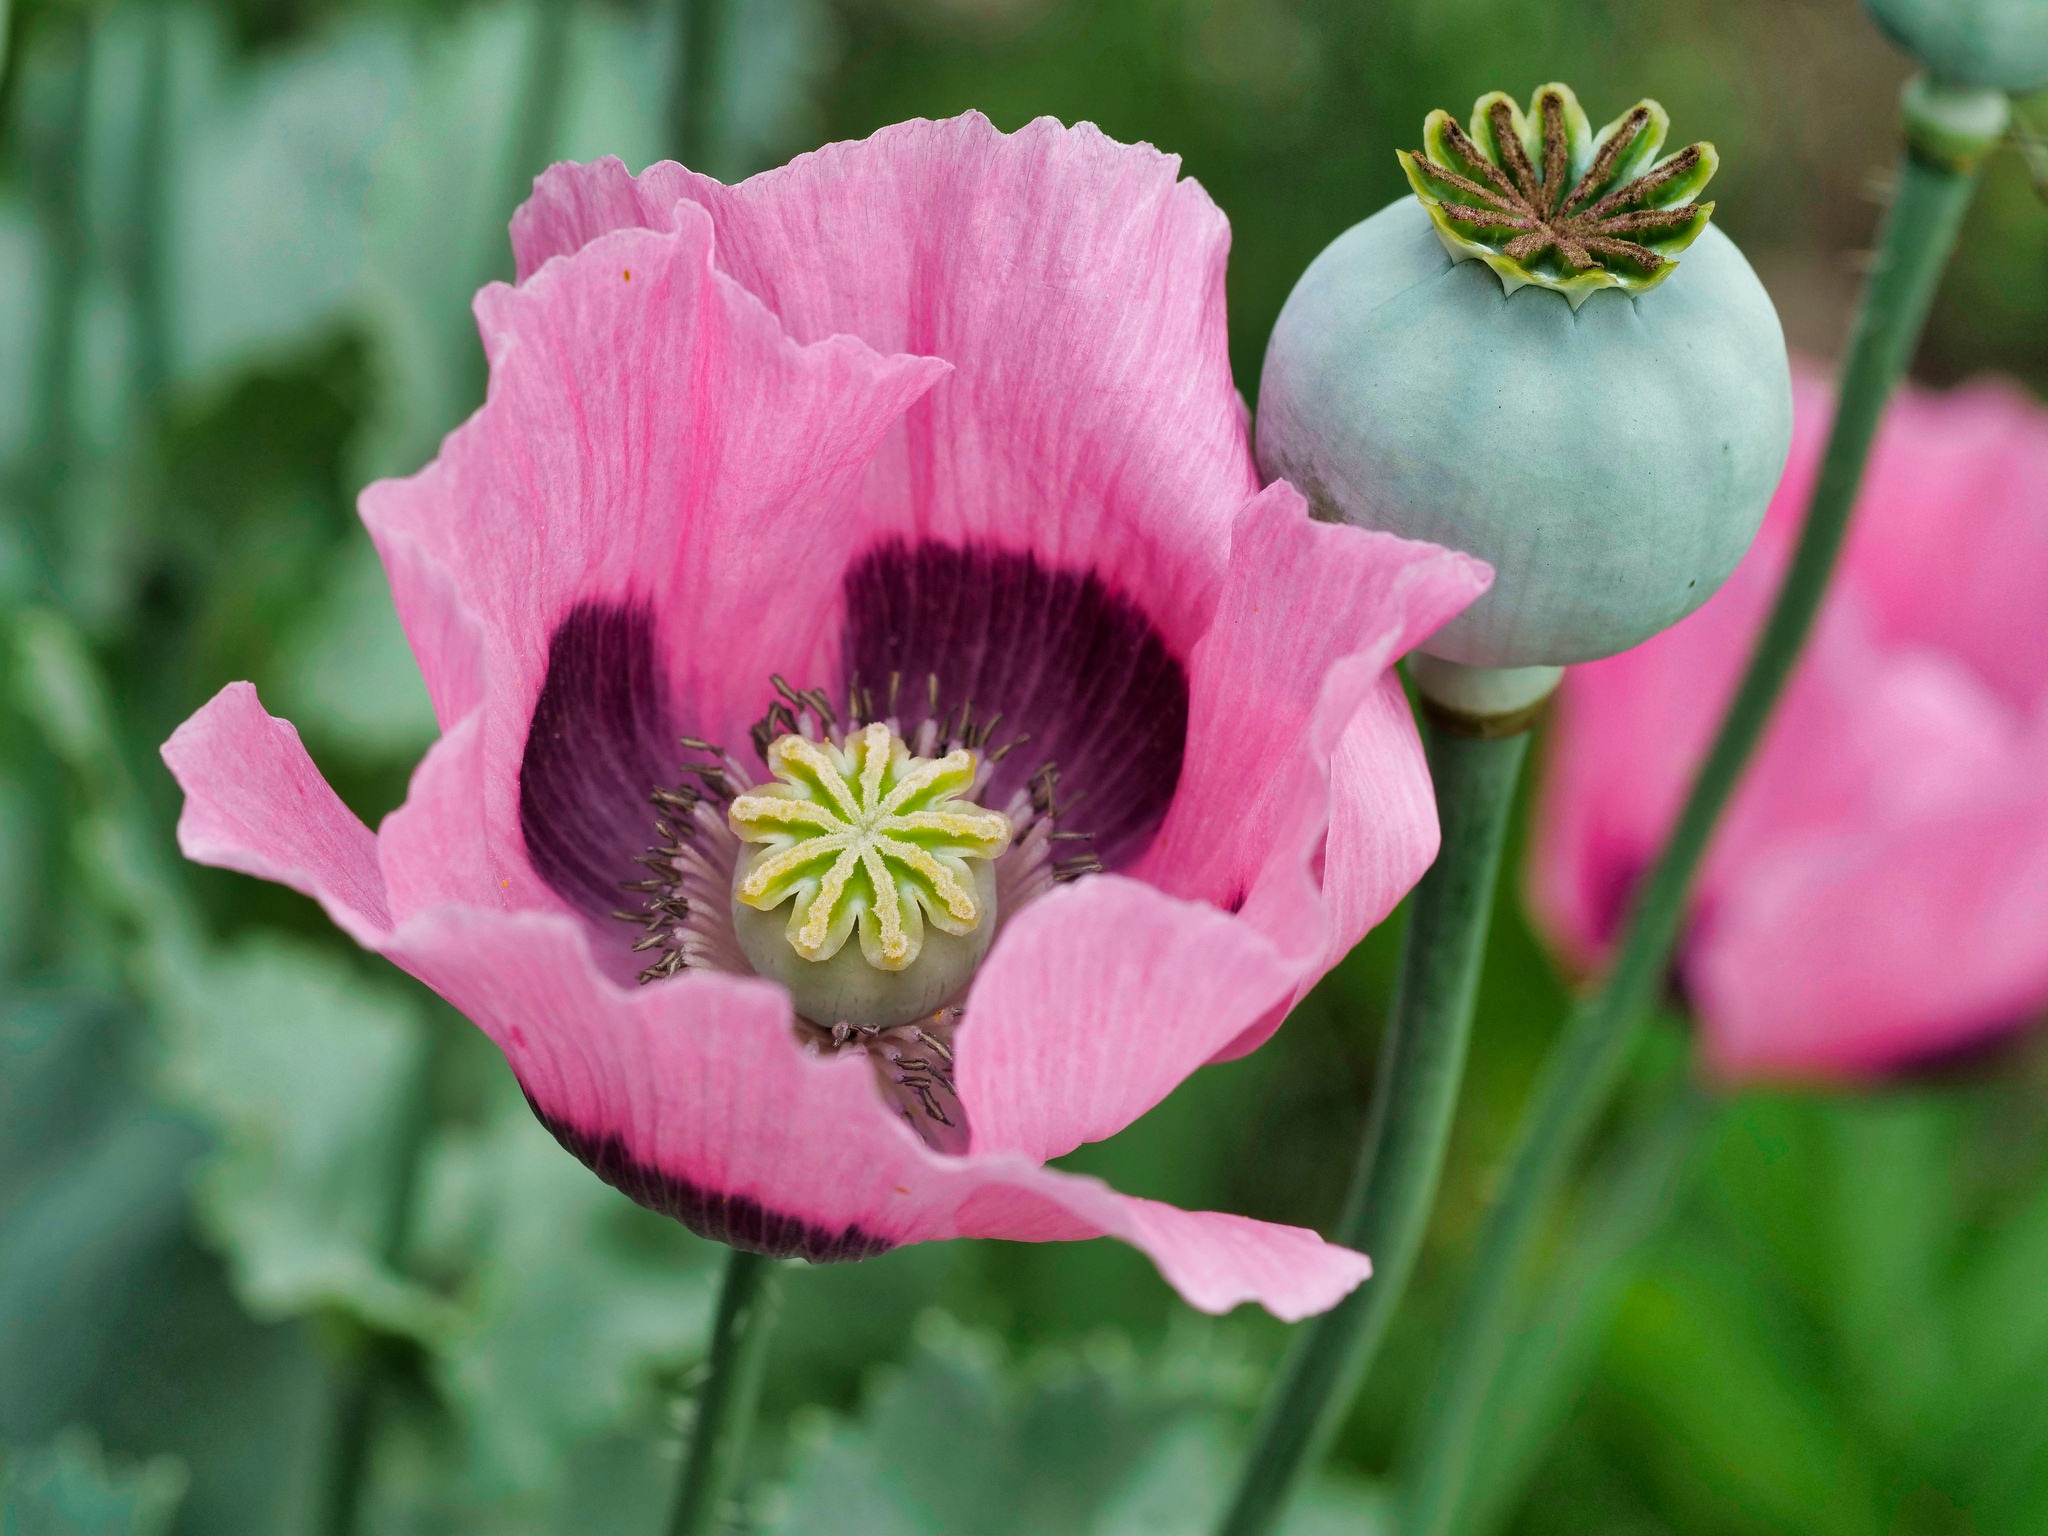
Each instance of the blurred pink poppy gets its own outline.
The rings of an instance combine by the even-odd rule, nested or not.
[[[1681,979],[1701,1018],[1709,1066],[1728,1079],[1865,1078],[1965,1050],[2039,1017],[2048,1003],[2048,415],[2008,384],[1979,383],[1944,395],[1908,387],[1893,404],[1879,432],[1841,570],[1789,692],[1708,854],[1679,962]],[[1833,407],[1827,387],[1810,374],[1798,380],[1791,460],[1757,546],[1725,589],[1683,624],[1627,654],[1572,670],[1561,691],[1539,806],[1529,888],[1539,922],[1573,963],[1594,964],[1614,938],[1629,894],[1668,829],[1768,608],[1812,488]]]
[[[518,283],[484,290],[475,306],[492,369],[488,403],[417,477],[371,486],[361,502],[445,733],[377,835],[354,819],[247,683],[224,689],[164,749],[188,798],[180,835],[189,856],[289,883],[468,1014],[500,1046],[543,1122],[606,1180],[712,1238],[823,1261],[954,1235],[1054,1241],[1112,1234],[1142,1248],[1193,1305],[1217,1311],[1249,1298],[1290,1319],[1330,1306],[1368,1274],[1367,1260],[1303,1230],[1132,1198],[1044,1163],[1129,1124],[1202,1063],[1248,1051],[1420,874],[1436,849],[1431,787],[1392,663],[1484,589],[1485,566],[1441,549],[1314,523],[1290,486],[1259,490],[1225,350],[1226,220],[1171,157],[1044,120],[1007,137],[976,116],[900,125],[730,188],[676,167],[556,166],[513,220]],[[790,733],[851,752],[862,721],[899,753],[969,764],[974,796],[1012,824],[993,872],[995,943],[944,1006],[909,1023],[799,1015],[788,991],[750,969],[732,877]],[[933,924],[949,920],[935,887],[904,877]]]

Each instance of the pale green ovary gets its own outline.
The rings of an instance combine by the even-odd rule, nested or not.
[[[795,899],[785,937],[798,954],[809,961],[829,960],[858,928],[864,958],[879,970],[902,971],[919,958],[926,918],[946,933],[972,933],[985,917],[965,859],[994,859],[1006,851],[1013,833],[1007,816],[956,798],[972,788],[976,765],[973,753],[962,748],[937,759],[918,759],[886,725],[862,726],[842,748],[796,735],[779,736],[768,749],[768,767],[776,782],[735,798],[728,821],[741,840],[760,846],[744,866],[734,892],[740,902],[763,912]]]

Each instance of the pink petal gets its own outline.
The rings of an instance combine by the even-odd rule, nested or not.
[[[341,801],[311,762],[293,725],[266,714],[251,683],[239,682],[227,686],[177,730],[161,749],[163,758],[187,797],[178,828],[179,845],[188,858],[282,883],[318,900],[334,921],[359,942],[374,948],[391,926],[374,836]]]
[[[1210,1213],[1188,1213],[1115,1194],[1097,1182],[1037,1167],[1022,1156],[948,1157],[931,1151],[881,1102],[870,1067],[858,1057],[814,1058],[797,1046],[781,989],[756,980],[694,971],[655,987],[622,988],[595,973],[584,930],[566,915],[441,909],[419,914],[392,937],[386,952],[449,999],[496,1040],[544,1120],[602,1174],[638,1198],[730,1239],[820,1259],[856,1256],[899,1243],[965,1235],[1038,1241],[1117,1235],[1147,1251],[1193,1304],[1216,1310],[1253,1298],[1285,1318],[1331,1305],[1369,1272],[1365,1259],[1300,1230]]]
[[[2037,786],[2048,779],[2048,754],[2036,754],[2029,789],[1982,808],[1852,835],[1787,854],[1746,881],[1739,901],[1727,899],[1690,972],[1706,1019],[1709,1064],[1729,1079],[1826,1079],[1866,1076],[1913,1065],[2035,1021],[2048,997],[2048,809],[2041,805]]]
[[[772,671],[810,668],[835,636],[839,580],[856,536],[850,499],[877,439],[945,368],[931,359],[881,357],[848,336],[800,347],[746,291],[712,269],[710,221],[687,208],[670,234],[625,229],[605,236],[517,288],[487,288],[476,306],[494,368],[489,401],[421,475],[366,490],[362,511],[390,566],[402,614],[448,726],[488,680],[474,780],[442,797],[452,807],[465,792],[480,797],[490,844],[463,861],[509,882],[508,898],[522,905],[553,900],[524,862],[519,807],[520,765],[555,635],[571,612],[591,603],[651,613],[668,695],[662,725],[731,741],[760,710]],[[392,869],[394,889],[446,889],[439,871]]]
[[[1908,388],[1893,401],[1875,444],[1846,562],[1872,601],[1883,636],[1896,642],[1927,644],[1962,658],[2012,703],[2027,710],[2048,693],[2048,624],[2041,621],[2048,583],[2048,416],[2013,384],[1984,382],[1943,394]]]
[[[1006,925],[975,981],[957,1039],[957,1079],[976,1153],[1012,1151],[1041,1162],[1113,1134],[1159,1102],[1190,1073],[1271,1010],[1291,1000],[1298,972],[1263,934],[1206,904],[1175,899],[1132,880],[1105,874],[1047,894]]]
[[[405,802],[387,817],[378,830],[378,855],[394,912],[403,916],[434,906],[458,901],[489,908],[512,908],[552,903],[518,844],[492,835],[487,819],[490,798],[485,789],[484,713],[480,710],[460,720],[432,746],[414,772]]]
[[[718,226],[718,265],[758,295],[802,341],[848,332],[879,349],[944,357],[956,368],[877,453],[862,502],[869,535],[1031,551],[1049,566],[1111,572],[1184,657],[1205,625],[1237,508],[1257,483],[1228,360],[1224,300],[1228,223],[1195,182],[1178,180],[1178,158],[1043,119],[1010,136],[971,113],[948,121],[899,123],[857,143],[835,144],[732,188],[664,163],[631,180],[616,161],[550,169],[513,225],[521,278],[615,227],[668,227],[678,197],[702,203]]]
[[[1527,873],[1529,901],[1538,926],[1575,967],[1590,968],[1617,937],[1628,901],[1675,818],[1733,690],[1782,568],[1782,546],[1767,533],[1719,592],[1683,622],[1626,653],[1570,669],[1552,708],[1537,776],[1538,794]]]
[[[1151,1256],[1165,1279],[1195,1308],[1218,1315],[1245,1301],[1257,1301],[1280,1320],[1291,1322],[1327,1310],[1371,1275],[1367,1257],[1329,1243],[1307,1230],[1218,1212],[1190,1212],[1165,1204],[1118,1194],[1095,1181],[1039,1169],[1020,1169],[1006,1181],[991,1179],[961,1208],[960,1234],[1042,1241],[1105,1235],[1118,1237]]]
[[[1300,495],[1280,481],[1245,506],[1236,525],[1230,570],[1213,626],[1192,657],[1189,741],[1182,781],[1161,835],[1135,873],[1178,895],[1199,898],[1237,912],[1296,959],[1298,996],[1392,908],[1434,856],[1438,836],[1418,739],[1391,669],[1398,658],[1473,600],[1491,577],[1484,563],[1429,545],[1311,520]],[[1278,1023],[1272,1016],[1230,1048],[1232,1055],[1252,1047]]]
[[[1708,852],[1681,963],[1706,1030],[1708,1059],[1729,1078],[1856,1076],[1900,1067],[2010,1028],[2048,1003],[2048,654],[2032,655],[2039,625],[2011,617],[2005,568],[2028,574],[2048,536],[2048,503],[2023,475],[2048,420],[1993,389],[1935,399],[1909,390],[1883,423],[1847,558],[1786,697]],[[1811,487],[1830,408],[1824,390],[1800,380],[1793,455],[1762,540],[1728,586],[1692,618],[1628,655],[1572,670],[1552,730],[1531,861],[1531,899],[1544,926],[1575,959],[1588,964],[1611,942],[1625,901],[1668,829],[1763,618]]]

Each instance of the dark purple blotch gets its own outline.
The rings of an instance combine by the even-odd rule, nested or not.
[[[620,884],[646,874],[634,861],[657,841],[651,791],[676,779],[682,755],[671,723],[665,674],[655,648],[652,616],[640,607],[587,603],[572,609],[551,638],[547,672],[531,720],[520,773],[520,821],[528,856],[536,872],[566,901],[594,918],[630,904]]]
[[[855,1225],[836,1230],[770,1210],[751,1198],[707,1189],[634,1159],[618,1134],[584,1132],[548,1114],[528,1096],[535,1115],[566,1149],[607,1183],[641,1205],[676,1220],[703,1237],[776,1258],[801,1257],[812,1263],[861,1260],[889,1250],[896,1242]]]
[[[998,809],[1046,761],[1059,768],[1058,802],[1075,806],[1062,826],[1094,834],[1093,851],[1111,869],[1142,855],[1165,816],[1180,778],[1188,724],[1188,684],[1185,670],[1138,604],[1090,571],[1048,568],[1029,554],[896,541],[872,549],[853,564],[844,580],[847,614],[842,653],[848,673],[882,705],[891,674],[901,677],[898,713],[907,731],[927,717],[928,677],[936,676],[942,712],[970,703],[977,721],[1002,713],[991,747],[1026,732],[1030,739],[1003,758],[986,799]]]

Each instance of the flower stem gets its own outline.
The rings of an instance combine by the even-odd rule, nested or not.
[[[1682,919],[1689,888],[1715,825],[1795,663],[1837,559],[1879,416],[1907,366],[1975,184],[1978,161],[1995,144],[2004,119],[1969,141],[1970,113],[1945,110],[1978,93],[1947,92],[1922,80],[1907,89],[1908,148],[1851,342],[1832,431],[1796,552],[1742,683],[1669,840],[1634,903],[1619,953],[1605,984],[1575,1010],[1540,1077],[1501,1188],[1483,1228],[1477,1264],[1421,1425],[1406,1490],[1403,1536],[1444,1536],[1454,1528],[1478,1451],[1477,1432],[1505,1349],[1510,1305],[1547,1208],[1603,1108],[1663,977]]]
[[[703,169],[713,132],[712,111],[722,18],[720,12],[721,0],[674,0],[674,49],[665,116],[672,154],[691,169]]]
[[[1659,1231],[1677,1201],[1695,1154],[1723,1106],[1683,1066],[1611,1154],[1605,1154],[1593,1186],[1573,1214],[1568,1252],[1523,1306],[1482,1420],[1479,1437],[1487,1452],[1477,1463],[1456,1527],[1475,1536],[1505,1528],[1527,1483],[1576,1400],[1652,1237]]]
[[[1347,1203],[1332,1240],[1370,1253],[1376,1269],[1371,1280],[1330,1311],[1297,1330],[1266,1408],[1222,1532],[1227,1536],[1255,1536],[1274,1527],[1298,1478],[1320,1460],[1369,1369],[1412,1269],[1432,1205],[1460,1086],[1509,809],[1527,747],[1526,730],[1492,740],[1465,735],[1432,720],[1429,752],[1442,825],[1442,851],[1413,893],[1397,991],[1380,1054],[1367,1126]]]
[[[772,1259],[734,1248],[729,1257],[712,1336],[707,1378],[698,1399],[689,1448],[669,1525],[669,1536],[709,1536],[721,1528],[723,1511],[739,1469],[755,1414],[771,1335],[779,1310],[779,1289]]]
[[[392,1341],[342,1320],[342,1339],[333,1372],[317,1527],[322,1536],[352,1536],[357,1527],[384,1396],[400,1352]],[[380,1258],[395,1270],[401,1264],[422,1191],[421,1170],[438,1117],[441,1081],[446,1077],[453,1038],[450,1021],[431,1013],[427,1017],[398,1134],[393,1164],[397,1179],[388,1193],[379,1241]]]

